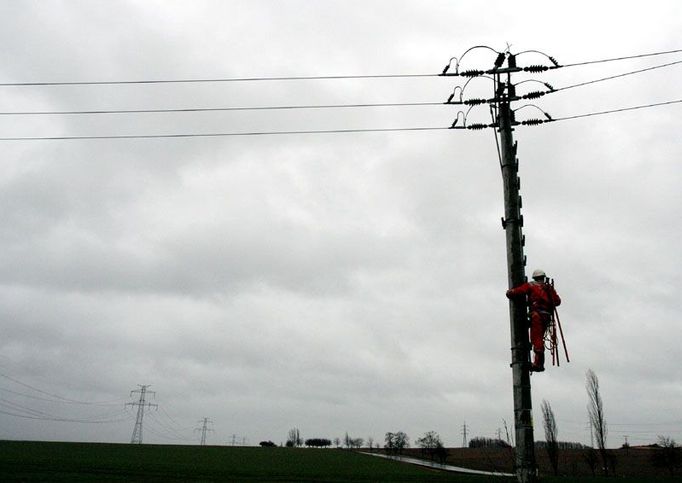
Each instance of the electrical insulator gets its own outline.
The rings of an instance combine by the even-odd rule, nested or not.
[[[530,66],[524,67],[523,70],[527,72],[542,72],[550,69],[549,68],[549,67],[541,65],[532,65]]]
[[[510,53],[508,57],[508,68],[516,68],[516,56]]]
[[[522,125],[538,125],[543,123],[547,121],[540,119],[529,119],[521,122]]]
[[[540,91],[533,91],[521,96],[525,99],[535,99],[543,96],[547,93]]]
[[[488,124],[476,123],[468,126],[467,125],[467,129],[474,130],[481,130],[486,128],[490,126],[486,125]]]
[[[464,104],[469,105],[477,105],[486,103],[487,101],[486,99],[478,98],[472,98],[474,99],[469,99],[465,101],[464,100]]]
[[[466,77],[474,77],[479,76],[484,74],[485,72],[481,70],[466,70],[468,71],[464,71],[459,75]]]
[[[555,67],[559,67],[559,64],[554,57],[550,56],[548,56],[549,60],[553,63]]]

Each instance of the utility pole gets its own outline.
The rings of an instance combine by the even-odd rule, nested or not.
[[[146,389],[151,385],[138,385],[141,389],[131,391],[130,396],[134,393],[140,393],[139,401],[126,403],[125,406],[137,406],[137,416],[131,440],[131,444],[142,444],[143,434],[143,419],[145,407],[149,408],[153,407],[158,408],[158,404],[153,404],[146,402],[146,395],[149,394],[155,395],[155,392],[149,391]]]
[[[195,431],[201,431],[201,436],[200,445],[205,447],[206,443],[206,436],[207,432],[211,431],[215,431],[213,429],[209,428],[208,427],[208,423],[213,424],[213,422],[207,418],[205,417],[200,421],[198,422],[202,424],[202,427],[198,428],[195,428]]]
[[[467,439],[467,426],[465,421],[462,428],[463,440],[462,447],[466,448],[468,440]]]
[[[511,79],[511,73],[519,71],[515,64],[515,58],[509,54],[507,61],[508,67],[499,69],[494,75],[495,87],[496,124],[500,133],[501,167],[503,182],[505,216],[501,222],[506,234],[506,243],[508,278],[508,287],[512,288],[526,282],[525,267],[523,224],[523,218],[521,214],[520,179],[518,172],[517,145],[513,139],[514,114],[509,103],[517,99]],[[516,454],[515,462],[517,478],[520,483],[531,483],[536,481],[537,471],[534,448],[531,388],[529,366],[529,348],[527,311],[524,302],[510,299],[509,306],[511,333],[511,348]]]
[[[526,281],[524,248],[523,219],[521,213],[520,180],[518,173],[517,145],[513,139],[513,127],[519,124],[534,125],[552,121],[551,117],[540,109],[547,119],[527,119],[521,122],[515,120],[510,103],[524,99],[536,99],[556,89],[545,83],[548,91],[537,91],[518,96],[511,81],[511,74],[521,72],[541,72],[561,67],[554,58],[535,50],[522,52],[545,55],[553,65],[529,65],[522,68],[516,65],[516,55],[509,51],[499,52],[484,44],[469,48],[460,58],[452,57],[440,75],[445,76],[477,77],[482,76],[491,77],[495,85],[493,98],[463,100],[463,92],[469,82],[456,88],[444,104],[470,105],[466,113],[459,111],[450,129],[475,129],[494,128],[499,132],[500,140],[498,147],[503,184],[505,215],[501,223],[505,231],[508,280],[508,288],[517,287]],[[530,376],[530,347],[526,304],[522,301],[511,299],[509,303],[511,346],[511,364],[513,380],[514,421],[515,431],[515,472],[520,483],[535,483],[537,479],[537,467],[535,459]],[[460,64],[465,54],[476,49],[488,49],[498,54],[492,69],[484,70],[472,69],[460,71]],[[492,124],[467,123],[467,115],[473,107],[482,104],[489,104],[494,118]],[[461,113],[464,125],[457,126]],[[453,65],[454,60],[454,72],[448,72]],[[459,100],[455,99],[459,88]]]

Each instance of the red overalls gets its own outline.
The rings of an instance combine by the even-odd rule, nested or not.
[[[534,358],[531,370],[544,370],[544,333],[550,322],[555,307],[560,305],[561,299],[551,285],[547,283],[535,281],[531,281],[514,288],[508,290],[506,294],[508,298],[518,298],[522,296],[527,296],[529,309],[530,325],[530,339],[534,353]]]

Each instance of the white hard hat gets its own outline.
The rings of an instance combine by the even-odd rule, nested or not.
[[[541,278],[545,278],[546,276],[545,272],[544,271],[540,269],[537,269],[533,271],[532,276],[533,279]]]

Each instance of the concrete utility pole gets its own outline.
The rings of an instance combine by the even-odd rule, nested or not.
[[[143,432],[143,419],[145,407],[149,408],[154,407],[158,408],[158,404],[152,404],[145,401],[147,394],[155,395],[155,392],[149,391],[146,389],[151,385],[138,385],[141,389],[131,391],[130,396],[134,393],[140,393],[140,399],[136,402],[125,403],[125,406],[138,406],[136,421],[131,440],[131,444],[142,444]]]
[[[198,428],[195,428],[195,431],[201,431],[201,436],[200,445],[205,447],[206,443],[206,438],[207,432],[211,431],[215,431],[213,429],[209,428],[208,429],[208,424],[213,422],[207,418],[205,417],[198,423],[202,423],[202,427]]]
[[[467,427],[466,422],[464,422],[462,430],[463,440],[462,447],[465,448],[467,447],[467,441],[468,443],[467,436]]]
[[[497,117],[496,122],[500,134],[501,166],[503,182],[505,214],[502,224],[505,230],[509,289],[526,282],[525,270],[524,239],[522,231],[523,219],[521,214],[520,179],[518,175],[518,160],[516,156],[517,146],[512,137],[514,115],[509,103],[517,98],[511,80],[511,73],[519,70],[512,62],[513,57],[508,56],[508,68],[498,69],[494,76]],[[529,346],[527,309],[522,301],[509,300],[509,306],[511,333],[511,363],[513,378],[513,390],[516,456],[515,462],[517,478],[520,483],[531,483],[537,480],[537,469],[534,448],[531,389],[529,367]]]

